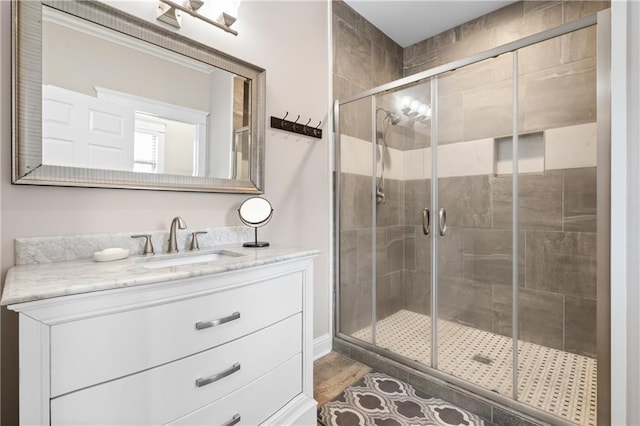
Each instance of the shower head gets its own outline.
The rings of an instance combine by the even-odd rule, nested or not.
[[[389,119],[389,122],[394,126],[400,123],[400,116],[398,116],[395,112],[387,110],[383,108],[378,108],[377,111],[384,111],[386,115],[384,119]]]
[[[395,112],[389,112],[388,110],[387,115],[388,119],[389,118],[391,124],[395,126],[395,125],[399,124],[401,119],[400,118]]]

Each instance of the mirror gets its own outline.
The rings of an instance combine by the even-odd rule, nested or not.
[[[14,72],[17,77],[14,81],[14,134],[13,183],[219,192],[262,193],[264,179],[265,71],[259,68],[101,3],[80,1],[14,2]]]
[[[257,228],[263,226],[269,222],[273,214],[273,209],[269,201],[260,197],[251,197],[244,201],[238,209],[240,220],[246,225],[254,228],[254,242],[246,242],[242,245],[245,247],[265,247],[269,246],[269,242],[264,242],[258,241],[257,234]]]

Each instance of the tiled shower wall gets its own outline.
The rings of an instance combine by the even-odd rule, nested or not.
[[[595,167],[573,169],[546,170],[543,174],[520,175],[520,295],[519,326],[521,339],[591,356],[595,353]],[[440,204],[447,207],[450,230],[440,244],[440,314],[445,318],[501,334],[511,334],[511,293],[508,286],[511,278],[511,210],[511,178],[486,175],[440,179]],[[595,65],[594,28],[522,50],[519,58],[521,91],[530,95],[521,99],[523,133],[595,121]],[[403,308],[429,313],[429,245],[421,230],[421,211],[429,199],[430,182],[424,179],[404,180],[385,179],[386,204],[378,208],[376,268],[378,278],[377,315],[379,319]],[[608,2],[567,1],[563,2],[520,2],[404,49],[404,75],[415,73],[596,12],[608,6]],[[451,119],[439,127],[440,143],[452,143],[510,134],[510,81],[499,80],[512,62],[499,58],[488,64],[479,64],[441,82],[448,84],[438,103]],[[371,323],[371,177],[342,172],[341,245],[341,328],[347,334]],[[343,37],[346,30],[370,26],[341,2],[334,2],[334,75],[336,98],[383,83],[370,78],[362,80],[356,67],[371,63],[378,70],[385,69],[379,55],[363,60],[367,52],[365,31],[349,42]],[[341,110],[341,133],[371,141],[371,104],[365,102]],[[388,143],[396,149],[407,150],[429,145],[428,129],[400,125],[391,129]],[[342,78],[350,67],[347,58],[354,63],[350,79]],[[489,117],[474,113],[478,104]]]
[[[519,180],[519,327],[520,339],[579,354],[595,356],[596,278],[596,168],[591,167],[548,171],[541,175],[520,175]],[[447,223],[449,228],[445,237],[439,237],[439,314],[441,318],[500,334],[511,336],[512,281],[511,178],[491,176],[447,177],[439,180],[439,202],[448,212]],[[407,266],[404,275],[403,298],[404,308],[429,315],[430,239],[422,235],[420,213],[430,194],[430,180],[404,181],[406,215],[407,233],[406,247],[405,256]]]

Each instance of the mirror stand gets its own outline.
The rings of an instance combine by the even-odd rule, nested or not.
[[[254,227],[254,241],[250,242],[247,242],[243,243],[243,247],[251,247],[256,248],[263,247],[267,247],[269,246],[269,242],[258,241],[257,233],[258,227]]]

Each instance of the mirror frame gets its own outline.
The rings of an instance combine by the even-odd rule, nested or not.
[[[264,190],[264,178],[266,71],[258,67],[176,33],[95,0],[56,0],[28,1],[12,0],[12,184],[21,184],[115,188],[132,189],[262,194]],[[241,76],[251,79],[251,125],[252,129],[249,180],[236,180],[220,178],[185,176],[58,166],[42,164],[42,7],[49,7],[72,15]]]

